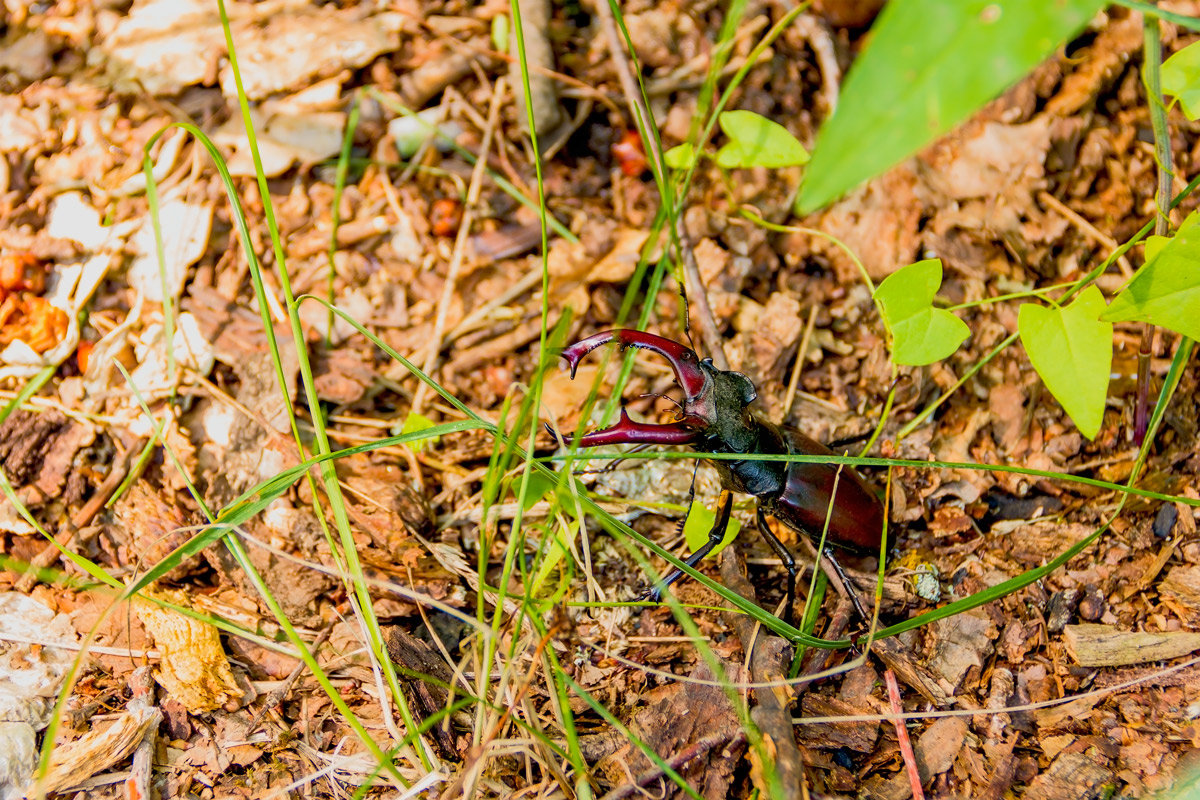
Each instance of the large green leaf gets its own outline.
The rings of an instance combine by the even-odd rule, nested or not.
[[[797,204],[798,211],[806,215],[916,152],[1013,84],[1082,27],[1105,3],[1100,0],[893,0],[885,5],[872,30],[871,40],[848,74],[836,112],[822,126]]]
[[[1195,339],[1200,339],[1200,225],[1185,226],[1143,266],[1128,285],[1098,318],[1107,321],[1141,321],[1161,326]]]
[[[1085,290],[1067,307],[1047,308],[1030,303],[1020,306],[1018,321],[1019,334],[1031,362],[1047,387],[1085,436],[1093,439],[1100,430],[1111,371],[1113,325],[1097,319],[1106,307],[1100,290],[1093,285]]]
[[[892,336],[892,359],[897,364],[918,366],[933,363],[949,356],[971,333],[967,325],[947,310],[934,308],[932,302],[942,280],[942,265],[940,259],[927,259],[902,268],[885,279],[876,290],[875,299],[879,306],[884,323]]]

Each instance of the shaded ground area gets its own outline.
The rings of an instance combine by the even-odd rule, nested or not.
[[[666,236],[653,238],[660,197],[647,169],[602,9],[569,3],[525,18],[549,228],[545,258],[519,72],[499,49],[507,3],[230,4],[229,18],[271,202],[264,203],[215,4],[165,1],[126,5],[70,3],[10,6],[0,53],[0,378],[5,399],[35,388],[0,425],[0,465],[14,495],[0,502],[0,629],[11,652],[5,680],[22,684],[9,773],[23,792],[47,729],[56,747],[44,787],[115,795],[126,776],[153,781],[163,796],[257,796],[287,788],[332,797],[368,783],[420,783],[443,796],[564,797],[580,792],[686,796],[660,777],[669,766],[706,799],[806,789],[812,797],[909,797],[905,761],[915,759],[929,797],[1149,797],[1196,760],[1200,549],[1193,506],[1130,496],[1099,488],[1011,472],[895,467],[888,492],[894,547],[881,588],[880,625],[899,622],[1037,568],[1111,520],[1110,529],[1062,568],[991,603],[883,641],[856,667],[845,650],[795,653],[800,675],[834,670],[822,680],[787,684],[793,652],[693,581],[677,585],[695,627],[662,606],[629,605],[646,583],[638,556],[547,492],[518,503],[522,462],[496,470],[493,437],[481,428],[339,457],[334,482],[292,471],[330,440],[334,450],[466,416],[377,345],[406,357],[473,413],[512,424],[522,400],[541,388],[535,416],[566,432],[601,422],[583,412],[595,383],[614,385],[620,360],[537,374],[544,326],[569,342],[649,314],[649,329],[681,341],[680,298]],[[1016,327],[1016,306],[1002,301],[960,311],[973,336],[950,360],[893,377],[882,326],[854,261],[811,228],[841,239],[875,281],[920,257],[943,259],[945,300],[960,304],[1077,279],[1154,218],[1156,167],[1141,74],[1142,19],[1116,8],[1008,92],[927,150],[806,220],[791,216],[799,171],[701,167],[681,215],[727,360],[756,383],[759,411],[828,443],[870,433],[894,384],[897,397],[872,456],[1029,467],[1122,483],[1134,470],[1133,407],[1140,326],[1118,326],[1111,393],[1099,436],[1082,438],[1015,346],[987,357]],[[747,75],[733,103],[779,122],[810,146],[876,10],[868,4],[827,4],[786,31]],[[713,3],[641,4],[621,9],[664,147],[687,140],[726,13]],[[675,524],[689,498],[693,461],[640,459],[583,480],[600,506],[675,553],[687,549]],[[1186,367],[1139,485],[1164,494],[1196,498],[1197,370]],[[739,555],[703,568],[771,609],[783,598],[780,562],[755,534],[753,505],[738,502]],[[639,357],[621,394],[642,418],[670,419],[671,374],[657,360]],[[785,8],[752,2],[732,37],[726,81]],[[864,632],[848,601],[830,588],[813,632],[831,640]],[[1170,115],[1177,192],[1195,172],[1196,125]],[[248,224],[244,238],[213,159],[178,122],[204,130],[224,156]],[[286,314],[289,296],[325,296],[379,341],[312,301],[299,305],[300,350]],[[1160,332],[1150,362],[1156,392],[1180,342]],[[1114,292],[1143,259],[1136,247],[1098,281]],[[929,420],[900,438],[907,422],[977,367]],[[134,602],[116,596],[165,559],[161,576]],[[845,559],[869,602],[875,561]],[[50,707],[76,654],[87,651],[61,710]],[[210,524],[253,489],[235,530]],[[713,507],[716,477],[700,469],[696,504]],[[154,202],[140,168],[144,145],[153,142]],[[811,566],[816,555],[784,528],[776,532]],[[908,757],[889,712],[907,711]],[[1167,53],[1194,39],[1163,25]],[[371,646],[399,667],[395,693]],[[739,213],[746,208],[787,230],[767,230]],[[885,670],[898,677],[896,705],[888,699]],[[1170,217],[1176,225],[1197,203],[1188,197]],[[548,457],[556,444],[540,432],[535,451]],[[394,747],[395,773],[378,767]]]

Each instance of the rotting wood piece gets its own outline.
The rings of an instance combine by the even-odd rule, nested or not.
[[[394,627],[389,634],[387,644],[388,652],[400,675],[403,689],[416,719],[421,722],[445,710],[452,701],[453,672],[439,653],[427,643],[410,635],[400,627]],[[444,715],[440,721],[429,729],[433,743],[442,759],[457,761],[462,758],[455,748],[454,738],[449,726],[450,722],[449,715]]]

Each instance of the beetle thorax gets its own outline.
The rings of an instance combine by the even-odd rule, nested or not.
[[[753,452],[757,437],[757,422],[748,408],[756,397],[755,385],[744,375],[737,372],[719,370],[712,365],[710,360],[706,359],[700,364],[710,382],[703,397],[688,403],[685,413],[692,419],[702,423],[703,436],[716,450],[735,453]]]

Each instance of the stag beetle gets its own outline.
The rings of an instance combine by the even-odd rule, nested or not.
[[[726,454],[833,455],[831,450],[795,429],[761,420],[748,408],[757,396],[754,384],[742,373],[722,370],[681,343],[645,332],[621,329],[599,333],[568,346],[562,352],[574,377],[582,357],[606,343],[616,342],[622,350],[632,347],[653,351],[666,358],[685,394],[678,421],[664,424],[641,423],[631,420],[623,408],[616,425],[582,435],[579,444],[584,447],[617,444],[656,444],[689,445],[702,452]],[[790,621],[798,569],[791,553],[769,528],[768,515],[793,529],[818,540],[828,520],[826,543],[855,552],[878,552],[884,528],[884,513],[879,499],[859,474],[849,466],[768,460],[712,460],[725,489],[716,522],[707,543],[684,562],[693,567],[723,540],[729,515],[729,490],[756,496],[758,528],[787,569],[788,581],[784,620]],[[663,588],[684,573],[676,569],[648,594],[656,599]]]

